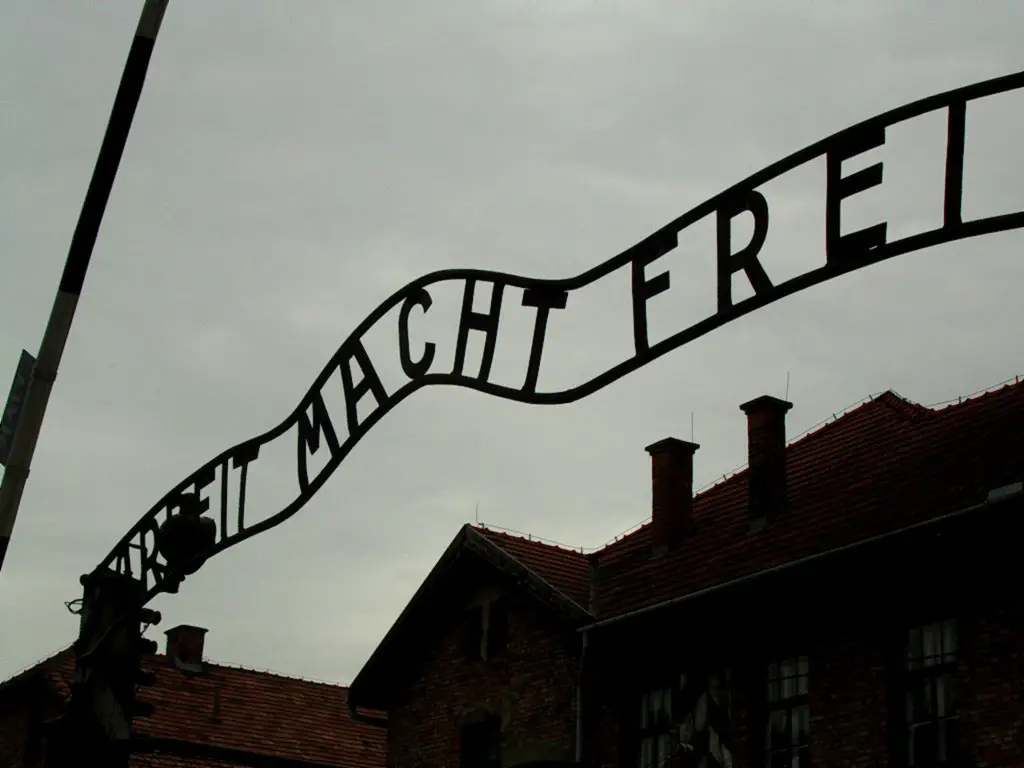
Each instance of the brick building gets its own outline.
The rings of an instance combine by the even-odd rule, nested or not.
[[[154,704],[154,717],[135,719],[137,734],[150,740],[150,753],[131,756],[132,768],[226,768],[239,765],[272,768],[383,768],[386,734],[382,728],[355,721],[348,715],[347,688],[212,663],[204,659],[204,629],[181,625],[167,632],[166,653],[149,657],[143,666],[156,674],[156,685],[141,689],[140,699]],[[70,647],[0,685],[0,768],[36,768],[43,765],[45,745],[42,723],[58,714],[68,700],[76,662]]]
[[[1024,766],[1024,613],[1019,544],[1024,523],[1024,385],[1015,384],[939,410],[917,406],[888,391],[787,446],[785,420],[790,404],[765,396],[746,404],[748,468],[694,497],[693,462],[698,446],[671,438],[652,444],[652,521],[591,555],[479,527],[462,528],[349,688],[349,705],[388,711],[388,767],[513,766],[537,760],[578,761],[593,766],[733,765],[738,766]]]

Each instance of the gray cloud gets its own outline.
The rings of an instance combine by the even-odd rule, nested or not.
[[[833,131],[914,98],[1022,69],[1020,3],[810,3],[408,3],[292,5],[222,1],[170,6],[62,366],[0,586],[0,639],[0,674],[4,676],[69,641],[77,627],[61,603],[78,596],[78,580],[166,490],[213,455],[287,416],[343,339],[377,303],[412,278],[438,268],[470,266],[548,277],[570,276],[615,254],[729,184]],[[937,402],[999,382],[1020,371],[1018,232],[907,255],[794,297],[700,339],[580,403],[562,408],[527,407],[452,389],[419,392],[374,429],[299,517],[212,560],[179,594],[158,600],[167,627],[183,621],[210,627],[209,653],[220,660],[345,682],[351,679],[460,524],[475,518],[589,548],[647,517],[649,468],[643,446],[669,434],[688,437],[694,413],[699,484],[743,463],[745,427],[737,404],[765,391],[781,395],[789,374],[794,435],[869,394],[891,387],[916,401]],[[11,375],[20,349],[38,345],[137,17],[137,2],[61,6],[13,0],[0,33],[0,376]],[[968,137],[992,137],[969,149],[969,199],[983,209],[1021,199],[1020,98],[996,117],[970,117]],[[769,193],[773,219],[767,253],[780,270],[821,260],[821,169],[811,169]],[[929,152],[925,126],[885,156],[907,169],[863,214],[913,222],[940,158]],[[629,299],[611,287],[607,318],[548,357],[559,376],[579,369],[625,331],[613,322]],[[661,329],[709,288],[673,277],[679,308],[665,304]]]

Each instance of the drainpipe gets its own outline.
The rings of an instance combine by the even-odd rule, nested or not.
[[[577,764],[581,763],[583,758],[584,736],[583,710],[585,699],[583,691],[586,658],[589,641],[589,634],[585,629],[582,633],[580,664],[576,695],[576,739],[575,760]]]

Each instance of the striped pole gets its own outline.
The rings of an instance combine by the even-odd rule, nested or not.
[[[4,562],[52,387],[69,333],[94,246],[143,86],[156,37],[169,0],[145,0],[144,5],[116,95],[99,154],[72,239],[56,297],[44,332],[5,470],[0,486],[0,569]]]

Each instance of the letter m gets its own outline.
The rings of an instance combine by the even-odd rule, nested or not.
[[[312,396],[308,407],[300,411],[298,421],[298,477],[300,488],[304,493],[310,488],[307,467],[307,456],[315,453],[319,450],[321,442],[321,434],[326,442],[332,457],[338,454],[340,450],[339,441],[322,396],[318,393]]]

